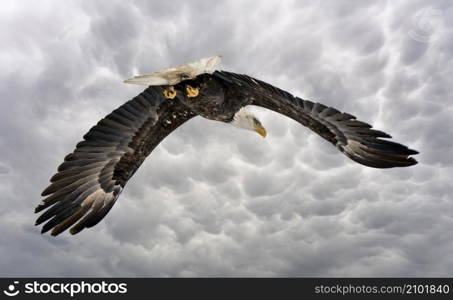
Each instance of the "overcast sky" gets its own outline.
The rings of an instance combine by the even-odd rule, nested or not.
[[[453,57],[453,3],[447,1],[70,1],[19,1],[1,1],[0,8],[0,228],[0,276],[453,276],[453,270]],[[223,54],[222,69],[254,76],[306,99],[318,101],[354,115],[421,153],[416,166],[402,169],[377,170],[356,164],[339,153],[334,147],[294,121],[264,109],[253,110],[269,132],[267,138],[220,123],[197,118],[185,124],[160,144],[129,182],[113,209],[100,224],[75,236],[65,233],[56,238],[39,234],[33,211],[41,199],[40,194],[64,157],[99,119],[141,91],[144,87],[124,85],[121,81],[134,75],[153,72],[204,57]]]

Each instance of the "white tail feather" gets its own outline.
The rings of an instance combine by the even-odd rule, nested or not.
[[[201,74],[207,73],[212,74],[220,63],[221,61],[221,56],[216,56],[210,57],[203,58],[197,61],[182,65],[159,72],[157,72],[145,75],[135,76],[134,78],[128,79],[124,81],[125,83],[143,85],[173,85],[178,83],[183,80],[192,79]]]

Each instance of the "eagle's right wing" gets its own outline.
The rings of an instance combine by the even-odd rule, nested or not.
[[[43,192],[41,196],[47,196],[35,210],[36,213],[47,209],[36,221],[36,225],[46,222],[42,228],[42,234],[53,228],[51,235],[57,235],[72,226],[70,230],[72,234],[78,233],[85,228],[94,226],[109,212],[127,182],[151,152],[165,137],[182,124],[196,115],[179,101],[167,99],[163,96],[163,86],[152,86],[118,108],[101,120],[85,134],[84,141],[78,143],[74,152],[66,156],[63,163],[58,167],[58,172],[50,179],[51,183]]]
[[[221,80],[231,93],[236,93],[235,98],[242,98],[243,105],[257,105],[277,112],[291,118],[310,129],[334,145],[337,149],[356,162],[370,167],[381,168],[404,167],[416,164],[416,160],[410,156],[418,153],[418,152],[398,143],[382,139],[392,137],[386,133],[373,129],[371,125],[358,120],[353,115],[341,112],[334,108],[302,99],[269,84],[246,75],[222,71],[217,71],[212,75]]]

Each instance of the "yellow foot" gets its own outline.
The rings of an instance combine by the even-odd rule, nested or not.
[[[177,93],[173,86],[169,86],[167,89],[163,90],[163,95],[168,99],[172,99],[176,97]]]
[[[194,88],[189,85],[187,85],[186,88],[187,96],[190,97],[194,97],[198,96],[199,92],[199,88]]]

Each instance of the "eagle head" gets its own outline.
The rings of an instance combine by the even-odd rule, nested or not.
[[[267,134],[266,130],[258,119],[249,111],[243,107],[238,111],[236,112],[232,121],[231,122],[232,125],[236,127],[254,131],[261,135],[264,138]]]

